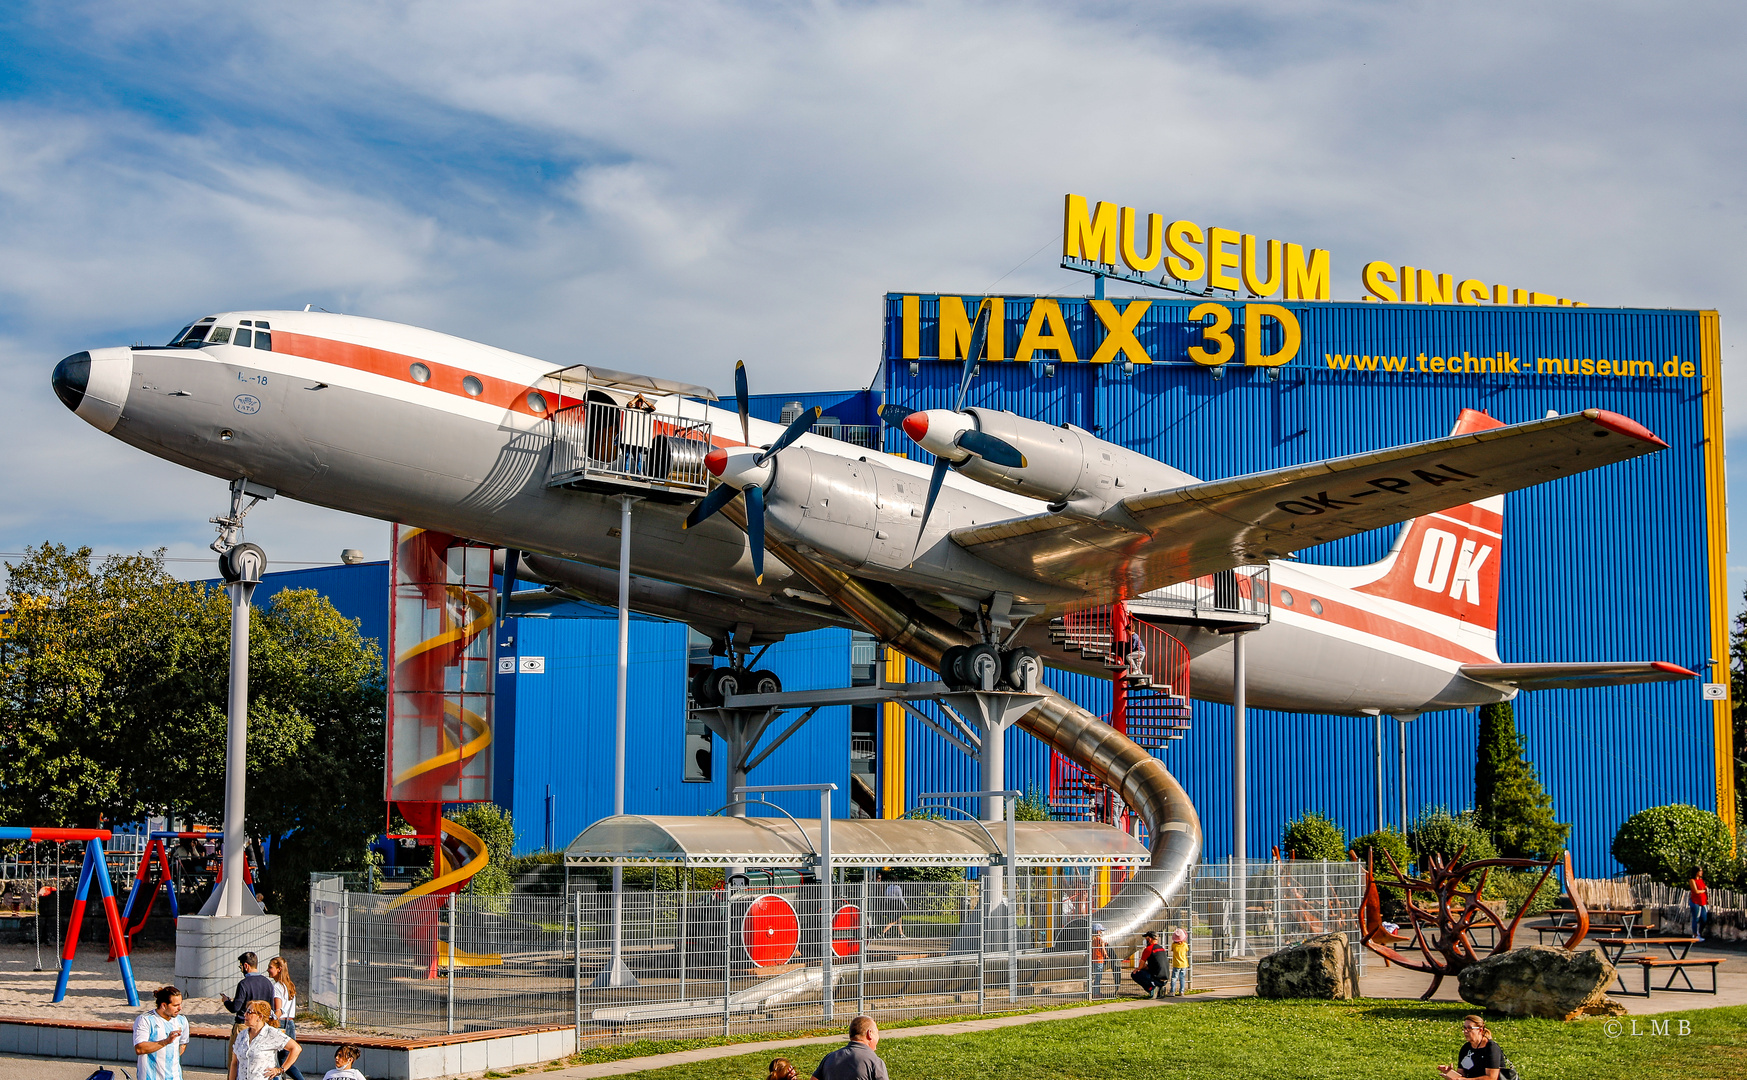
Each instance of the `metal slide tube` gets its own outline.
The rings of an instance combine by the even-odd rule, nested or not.
[[[1126,951],[1140,935],[1160,921],[1171,901],[1185,890],[1202,850],[1202,833],[1198,815],[1185,791],[1156,758],[1096,716],[1053,691],[1040,687],[1044,700],[1017,721],[1020,726],[1100,778],[1148,823],[1153,841],[1151,866],[1136,873],[1096,916],[1107,928],[1106,938]],[[970,635],[923,611],[895,590],[857,579],[819,563],[766,534],[766,547],[889,646],[937,670],[944,650],[952,645],[976,643]],[[722,514],[744,526],[744,512],[738,500],[724,508]]]

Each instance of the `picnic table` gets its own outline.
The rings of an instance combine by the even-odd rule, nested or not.
[[[1686,962],[1691,946],[1701,940],[1695,937],[1610,937],[1595,939],[1596,943],[1609,963],[1615,965],[1620,992],[1628,992],[1621,964],[1628,949],[1645,946],[1660,946],[1666,950],[1670,961],[1679,964]],[[1654,958],[1653,951],[1645,951],[1637,955]],[[1649,966],[1645,966],[1647,997]]]
[[[1643,916],[1643,908],[1623,909],[1591,908],[1587,910],[1591,928],[1622,927],[1629,937],[1634,924]],[[1573,908],[1551,908],[1544,913],[1551,917],[1556,927],[1564,927],[1568,921],[1574,924],[1577,911]]]

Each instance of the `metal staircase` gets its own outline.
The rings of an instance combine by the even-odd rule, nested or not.
[[[1146,749],[1158,749],[1188,733],[1192,712],[1189,700],[1189,655],[1180,640],[1153,625],[1138,619],[1126,619],[1131,641],[1117,642],[1112,626],[1113,607],[1102,607],[1069,613],[1050,621],[1049,638],[1065,651],[1078,651],[1084,659],[1101,661],[1118,683],[1112,713],[1105,718],[1132,740]],[[1144,651],[1143,659],[1132,653],[1134,638]]]

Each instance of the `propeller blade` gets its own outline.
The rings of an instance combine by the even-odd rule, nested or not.
[[[719,484],[702,499],[683,522],[682,528],[690,529],[715,514],[731,501],[740,492],[725,484]]]
[[[746,529],[750,545],[756,582],[762,585],[764,557],[764,500],[761,488],[755,484],[743,489],[746,500]]]
[[[984,300],[980,305],[967,348],[963,375],[953,411],[962,412],[970,383],[985,349],[992,307],[988,300]]]
[[[944,457],[937,457],[931,476],[929,488],[919,528],[917,544],[912,556],[912,561],[919,550],[922,539],[925,534],[928,521],[947,472],[951,467],[951,462]]]
[[[761,465],[769,460],[792,443],[813,426],[822,414],[822,408],[815,407],[804,412],[791,423],[771,446],[756,459],[756,464]]]
[[[901,425],[904,418],[916,411],[900,405],[892,404],[882,405],[878,412],[879,417],[889,426],[896,427]]]
[[[750,444],[749,431],[749,394],[747,378],[743,361],[737,361],[734,376],[737,410],[742,430],[744,444]]]
[[[961,434],[956,441],[957,446],[980,456],[992,464],[1013,468],[1025,468],[1027,459],[1014,447],[1005,441],[976,429],[970,429]]]

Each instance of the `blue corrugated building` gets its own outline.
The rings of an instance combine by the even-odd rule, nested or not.
[[[1000,332],[971,387],[969,403],[1080,426],[1209,480],[1440,436],[1466,406],[1511,422],[1598,406],[1634,418],[1671,444],[1659,454],[1508,495],[1501,569],[1500,650],[1505,661],[1666,660],[1723,678],[1727,657],[1719,346],[1714,312],[1290,302],[1270,312],[1236,299],[1154,299],[1132,324],[1133,347],[1106,349],[1109,322],[1136,301],[1112,298],[1101,311],[1089,298],[1004,298]],[[1516,720],[1561,820],[1577,823],[1571,844],[1582,875],[1614,872],[1607,845],[1621,820],[1644,806],[1680,801],[1732,814],[1728,701],[1704,701],[1697,682],[1519,695]],[[502,625],[498,655],[544,658],[544,671],[498,676],[495,798],[515,815],[521,850],[560,846],[610,809],[616,623],[610,610],[568,603]],[[1248,851],[1267,852],[1287,819],[1319,809],[1355,836],[1377,827],[1376,784],[1384,786],[1385,823],[1395,824],[1397,724],[1385,720],[1382,776],[1373,768],[1373,719],[1250,710]],[[823,710],[753,773],[754,782],[838,782],[837,814],[902,815],[923,792],[978,788],[974,763],[925,725],[900,713],[841,707]],[[953,354],[980,297],[950,298],[944,361],[939,295],[888,295],[884,354],[870,390],[755,396],[752,414],[776,422],[817,405],[831,434],[894,453],[922,455],[899,431],[880,428],[877,406],[949,407],[963,369]],[[708,661],[683,626],[641,617],[632,621],[628,811],[705,814],[726,803],[720,768],[711,783],[686,783],[685,683],[688,664]],[[1201,812],[1210,860],[1230,851],[1230,708],[1197,701],[1191,734],[1157,753],[1187,788]],[[1424,715],[1407,726],[1407,805],[1470,805],[1477,722],[1473,710]],[[869,675],[871,642],[830,629],[780,642],[762,660],[790,689],[844,685]],[[386,625],[387,567],[379,564],[272,575],[271,586],[316,586],[379,639]],[[1048,790],[1050,752],[1017,728],[1008,734],[1009,782],[1022,789]],[[1392,528],[1296,554],[1305,562],[1356,565],[1380,559],[1395,536]],[[1109,682],[1052,670],[1048,683],[1097,714],[1109,710]],[[1231,314],[1230,360],[1218,364],[1220,317],[1209,302]],[[921,681],[933,674],[900,661],[887,677]],[[795,814],[815,814],[807,796],[790,800]]]

